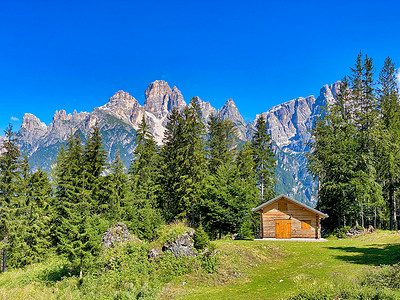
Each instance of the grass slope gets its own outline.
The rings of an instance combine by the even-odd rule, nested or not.
[[[163,289],[162,298],[209,299],[282,299],[297,293],[304,287],[311,288],[334,282],[338,277],[350,280],[356,276],[362,274],[367,266],[377,266],[383,264],[392,264],[400,262],[400,235],[396,232],[380,231],[376,233],[351,239],[330,239],[326,242],[242,241],[217,241],[217,247],[220,251],[220,265],[218,269],[218,273],[200,278],[195,275],[191,274],[172,282]]]
[[[400,259],[400,234],[396,232],[380,231],[376,233],[351,239],[330,239],[326,242],[240,241],[215,241],[219,254],[219,264],[217,272],[209,274],[198,270],[186,275],[177,276],[164,287],[159,297],[163,299],[282,299],[296,294],[304,288],[313,289],[329,284],[336,285],[339,279],[348,281],[366,271],[366,267],[398,263]],[[0,299],[74,299],[81,298],[82,293],[77,290],[78,282],[77,277],[70,274],[63,274],[65,262],[56,258],[45,263],[32,265],[24,269],[14,270],[0,274]],[[85,299],[104,299],[108,298],[99,290],[91,290],[86,293]],[[102,280],[108,280],[106,275]]]

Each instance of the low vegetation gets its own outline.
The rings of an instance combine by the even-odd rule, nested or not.
[[[55,256],[45,262],[32,265],[0,274],[0,298],[5,299],[164,299],[219,299],[223,298],[234,299],[400,299],[400,267],[397,263],[400,259],[400,234],[396,232],[380,231],[374,233],[353,238],[339,239],[333,236],[326,242],[274,242],[243,240],[219,240],[214,242],[217,252],[214,262],[214,271],[209,272],[204,266],[205,256],[178,258],[168,253],[158,260],[148,259],[147,252],[151,246],[147,243],[125,243],[102,252],[92,266],[91,271],[84,274],[83,281],[69,266],[67,261]]]

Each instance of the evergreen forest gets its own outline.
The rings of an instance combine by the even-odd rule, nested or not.
[[[314,140],[310,145],[311,153],[307,154],[309,163],[308,168],[318,183],[318,203],[317,208],[330,215],[323,225],[326,229],[331,230],[348,226],[358,226],[397,230],[399,225],[397,220],[399,206],[397,201],[400,185],[400,111],[398,83],[396,79],[397,71],[392,61],[389,57],[385,59],[383,69],[377,74],[373,64],[373,59],[360,53],[357,57],[349,75],[343,78],[339,92],[334,100],[327,104],[322,114],[318,119],[312,130]]]
[[[259,118],[252,142],[242,142],[237,137],[235,126],[231,121],[223,121],[219,115],[212,115],[206,125],[194,98],[183,111],[173,110],[170,115],[162,146],[157,146],[144,117],[136,133],[136,147],[130,167],[127,171],[118,154],[110,165],[106,163],[108,157],[102,146],[101,132],[96,125],[84,144],[79,131],[71,133],[65,146],[61,146],[50,175],[40,169],[32,171],[28,163],[28,157],[20,153],[11,124],[6,131],[0,159],[0,249],[3,254],[3,266],[15,268],[46,260],[51,254],[66,258],[74,270],[83,276],[93,260],[101,251],[102,236],[108,228],[119,222],[126,224],[130,232],[143,241],[154,241],[162,225],[183,219],[191,228],[201,228],[199,232],[205,232],[212,239],[235,233],[244,238],[254,236],[258,230],[258,217],[251,212],[251,208],[274,196],[275,179],[274,175],[275,161],[266,121],[263,115]]]

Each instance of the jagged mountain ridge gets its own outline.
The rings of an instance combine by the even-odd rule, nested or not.
[[[171,88],[166,81],[158,80],[150,84],[145,92],[145,101],[142,107],[133,96],[126,92],[119,91],[111,97],[105,105],[96,108],[90,113],[84,112],[68,114],[63,110],[56,111],[51,124],[47,126],[32,114],[25,114],[21,128],[18,132],[18,136],[22,150],[30,155],[30,161],[33,166],[49,170],[54,160],[60,145],[64,143],[71,132],[80,131],[84,140],[88,135],[92,127],[97,123],[102,133],[104,146],[112,161],[118,148],[125,164],[129,166],[135,146],[135,132],[143,116],[151,128],[157,143],[161,145],[168,116],[174,107],[181,111],[187,105],[180,91],[175,86]],[[289,195],[312,205],[313,199],[314,182],[310,176],[305,170],[305,163],[304,152],[308,150],[305,144],[310,141],[311,135],[309,131],[320,112],[320,107],[335,96],[339,86],[338,82],[330,86],[326,85],[322,88],[318,97],[310,96],[305,98],[301,97],[276,106],[264,113],[268,123],[276,154],[279,162],[277,167],[278,191]],[[220,113],[222,120],[229,119],[237,126],[239,138],[245,140],[251,139],[259,114],[253,122],[246,124],[232,99],[228,99],[222,108],[216,110],[211,104],[196,97],[195,101],[199,104],[206,123],[210,115]]]

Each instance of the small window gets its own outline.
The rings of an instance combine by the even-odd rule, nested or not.
[[[302,220],[301,223],[301,229],[311,229],[311,220]]]
[[[278,202],[278,210],[282,211],[286,211],[288,210],[288,206],[286,201],[282,201]]]

